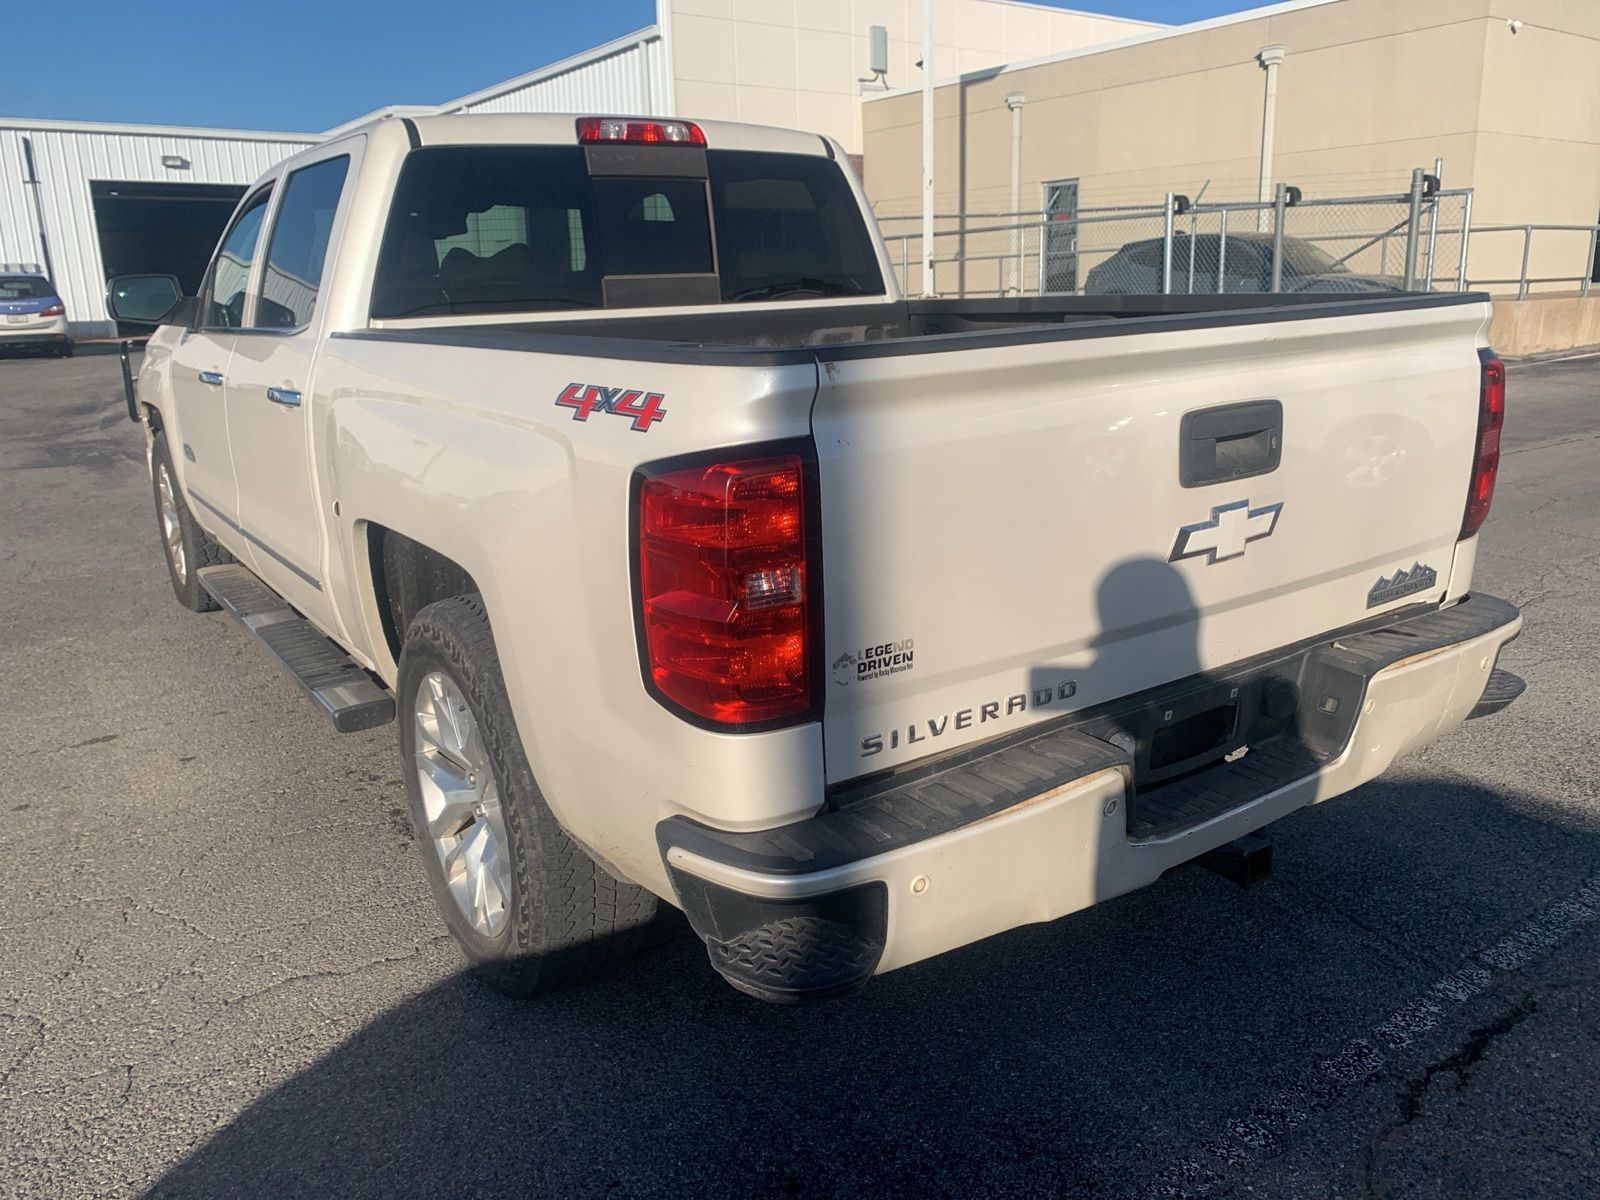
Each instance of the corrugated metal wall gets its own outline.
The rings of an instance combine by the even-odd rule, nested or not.
[[[294,141],[271,135],[255,139],[242,131],[237,138],[176,133],[170,136],[143,132],[84,129],[32,128],[21,122],[0,129],[0,261],[45,261],[38,235],[39,218],[27,179],[23,140],[31,141],[54,277],[77,336],[104,336],[115,332],[104,306],[105,280],[90,192],[90,181],[153,181],[201,184],[249,184],[280,160],[315,143],[313,139]],[[186,169],[167,168],[160,163],[163,155],[178,155],[192,164]]]
[[[460,105],[444,105],[445,110],[473,113],[507,113],[594,112],[658,115],[668,112],[668,81],[660,37],[653,34],[562,72]]]
[[[0,129],[0,262],[42,262],[43,258],[36,230],[36,222],[19,133],[9,129]]]

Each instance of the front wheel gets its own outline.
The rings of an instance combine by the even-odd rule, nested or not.
[[[628,958],[642,943],[657,905],[653,893],[611,876],[561,829],[534,779],[516,727],[481,598],[472,596],[442,600],[421,610],[407,630],[399,666],[397,697],[401,752],[412,823],[437,906],[463,953],[494,988],[520,997],[550,991],[598,974]]]

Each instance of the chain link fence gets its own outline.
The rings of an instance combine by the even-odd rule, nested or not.
[[[1051,213],[981,213],[937,216],[929,255],[924,258],[920,217],[888,217],[879,219],[904,292],[922,294],[924,272],[931,269],[931,293],[951,297],[1279,292],[1376,292],[1406,290],[1458,290],[1465,287],[1472,192],[1440,189],[1437,179],[1417,170],[1407,191],[1386,195],[1307,199],[1295,188],[1279,184],[1274,202],[1194,204],[1172,193],[1155,205]]]

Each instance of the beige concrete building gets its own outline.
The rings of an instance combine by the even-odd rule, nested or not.
[[[923,0],[657,0],[657,26],[664,42],[675,110],[680,114],[812,130],[836,137],[852,156],[861,153],[861,98],[922,84]],[[1164,29],[1161,25],[1012,0],[935,0],[933,69],[937,75],[959,75],[1046,53],[1062,53]],[[871,28],[883,28],[885,72],[872,72]]]
[[[1003,210],[1010,196],[1012,113],[1006,97],[1021,98],[1020,206],[1039,211],[1048,182],[1076,180],[1081,207],[1156,202],[1169,190],[1213,199],[1256,199],[1262,147],[1265,72],[1257,59],[1262,48],[1281,44],[1271,176],[1301,188],[1308,197],[1403,191],[1413,169],[1443,158],[1445,186],[1475,188],[1473,223],[1594,223],[1600,215],[1600,0],[1294,0],[1214,20],[1143,33],[1117,43],[1062,52],[941,79],[936,89],[935,204],[940,212]],[[922,96],[910,90],[864,99],[864,181],[880,217],[920,211]],[[1532,274],[1571,274],[1583,269],[1589,235],[1548,233],[1535,236]],[[1521,236],[1480,234],[1473,237],[1468,274],[1474,279],[1517,274]]]

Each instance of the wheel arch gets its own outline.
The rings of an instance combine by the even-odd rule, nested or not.
[[[438,600],[482,592],[471,573],[454,559],[423,542],[378,522],[365,521],[365,541],[377,624],[397,674],[400,655],[406,630],[419,611]]]

